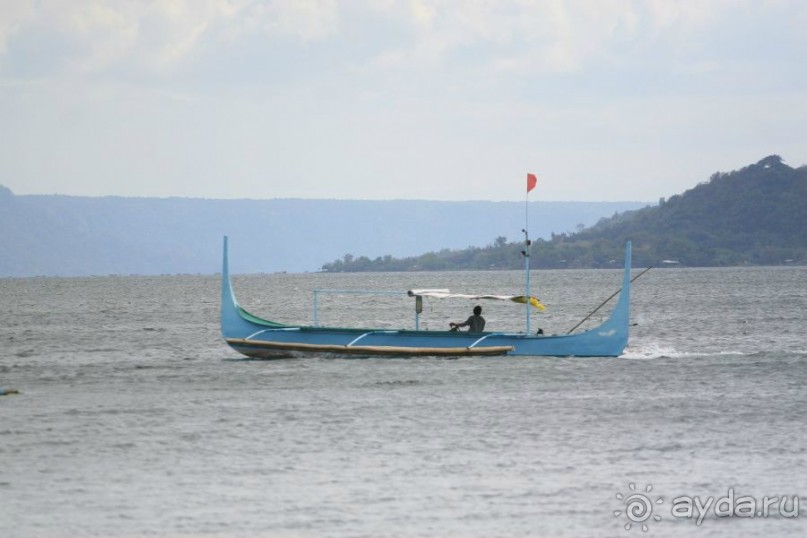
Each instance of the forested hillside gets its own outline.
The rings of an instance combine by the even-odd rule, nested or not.
[[[807,165],[795,169],[783,163],[779,156],[771,155],[754,164],[729,173],[715,173],[710,179],[683,193],[661,201],[659,205],[621,213],[602,220],[590,228],[574,233],[552,234],[550,239],[539,239],[532,244],[531,266],[537,268],[591,267],[614,267],[621,260],[625,241],[632,240],[634,266],[667,265],[702,266],[777,265],[807,262]],[[463,269],[515,269],[523,267],[523,244],[496,237],[487,247],[458,250],[447,249],[405,259],[395,259],[390,256],[375,258],[344,258],[325,265],[323,269],[331,271],[383,271]]]

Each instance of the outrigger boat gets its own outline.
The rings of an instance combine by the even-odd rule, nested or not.
[[[598,326],[580,333],[555,335],[531,334],[529,327],[529,311],[532,298],[529,294],[529,239],[526,240],[527,276],[527,295],[515,299],[523,299],[527,309],[527,327],[525,332],[492,332],[474,333],[454,331],[419,330],[398,330],[363,328],[337,328],[320,326],[316,321],[311,325],[290,325],[262,319],[244,310],[238,303],[233,291],[228,266],[228,245],[225,236],[223,258],[221,309],[221,331],[225,341],[236,351],[250,358],[270,358],[288,356],[333,354],[344,355],[410,357],[415,356],[501,356],[614,357],[622,354],[628,342],[629,328],[631,250],[630,241],[626,245],[623,284],[616,305],[606,320]],[[416,291],[409,294],[416,298],[416,311],[423,298]]]

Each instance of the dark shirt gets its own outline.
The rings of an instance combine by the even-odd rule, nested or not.
[[[482,316],[472,315],[461,326],[469,326],[469,333],[479,333],[483,332],[485,325],[485,320]]]

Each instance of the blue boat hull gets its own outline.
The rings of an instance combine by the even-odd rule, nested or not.
[[[222,274],[221,329],[224,339],[233,349],[246,356],[254,358],[269,358],[285,356],[335,354],[340,355],[385,356],[497,356],[616,357],[623,353],[628,341],[629,331],[630,276],[631,254],[630,241],[626,245],[625,265],[622,288],[616,305],[607,320],[595,328],[579,333],[567,335],[528,335],[521,333],[491,333],[471,334],[466,332],[315,327],[282,324],[258,318],[240,307],[233,292],[228,267],[227,240],[225,236]]]

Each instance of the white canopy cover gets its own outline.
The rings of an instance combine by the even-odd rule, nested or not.
[[[409,296],[414,297],[418,296],[442,299],[457,298],[475,300],[487,299],[492,300],[505,300],[525,304],[527,301],[524,295],[519,296],[507,295],[480,295],[452,293],[447,289],[414,289],[407,292]],[[537,297],[529,296],[529,304],[542,312],[547,308],[543,305]]]

